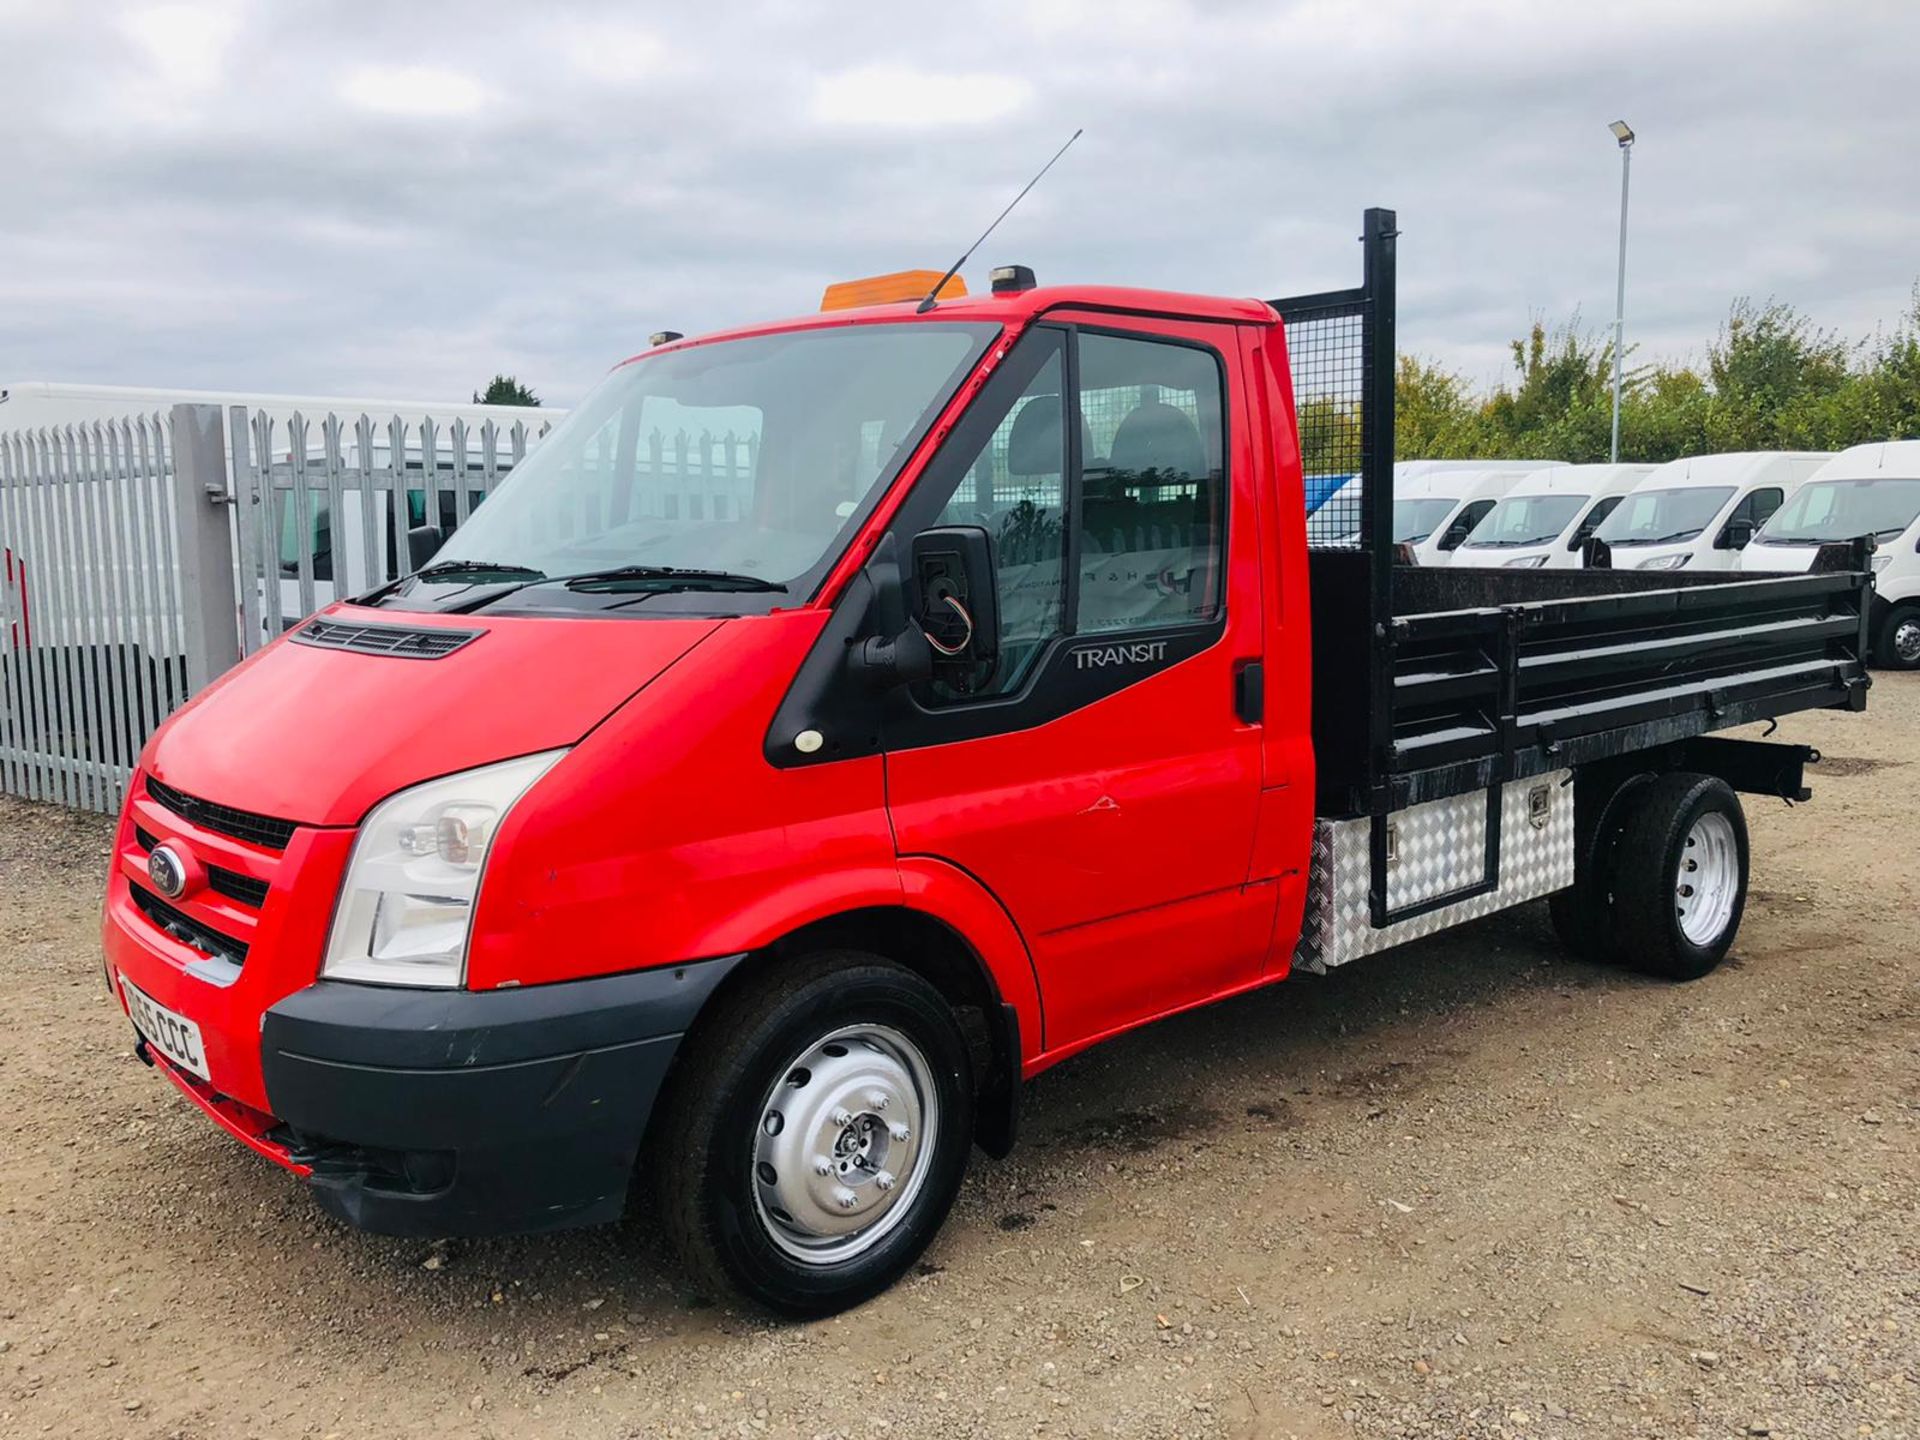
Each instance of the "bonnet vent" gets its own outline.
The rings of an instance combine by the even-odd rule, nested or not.
[[[438,628],[414,628],[384,624],[344,623],[335,620],[313,619],[291,634],[292,641],[321,648],[359,653],[431,660],[444,657],[486,632]]]

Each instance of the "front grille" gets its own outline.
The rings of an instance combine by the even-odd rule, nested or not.
[[[208,888],[257,910],[263,906],[270,888],[270,883],[223,867],[208,866]],[[142,827],[135,826],[136,841],[142,850],[150,853],[159,842],[156,837]]]
[[[294,822],[276,819],[193,797],[163,784],[149,776],[145,782],[148,796],[163,807],[202,828],[269,849],[284,850],[296,827]]]
[[[439,628],[417,628],[383,624],[353,624],[315,618],[290,635],[295,642],[330,649],[403,658],[441,659],[485,632]]]
[[[227,960],[236,965],[242,964],[249,950],[246,944],[211,929],[138,885],[130,885],[130,894],[134,903],[158,929],[184,944],[211,956]]]
[[[216,892],[256,910],[263,906],[269,890],[269,882],[219,867],[208,866],[208,887]]]

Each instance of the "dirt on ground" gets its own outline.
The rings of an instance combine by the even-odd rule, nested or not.
[[[1920,677],[1880,676],[1868,715],[1794,716],[1781,734],[1827,751],[1807,806],[1751,798],[1754,889],[1733,958],[1701,983],[1670,985],[1574,961],[1557,949],[1541,905],[1157,1025],[1060,1066],[1031,1086],[1022,1145],[1008,1162],[976,1159],[957,1209],[913,1277],[855,1313],[793,1325],[687,1299],[646,1221],[556,1237],[435,1245],[363,1236],[321,1216],[296,1182],[225,1137],[132,1055],[129,1027],[103,987],[95,937],[106,823],[0,800],[0,1437],[825,1436],[1565,1437],[1920,1436],[1920,901]]]

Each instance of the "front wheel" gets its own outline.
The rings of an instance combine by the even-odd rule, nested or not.
[[[937,1231],[960,1185],[973,1133],[973,1086],[968,1047],[947,1001],[925,979],[872,955],[833,952],[774,962],[690,1036],[643,1163],[652,1167],[662,1215],[685,1267],[702,1288],[730,1288],[771,1309],[798,1316],[828,1315],[875,1295],[907,1270]]]
[[[1912,670],[1920,667],[1920,604],[1904,602],[1892,607],[1882,624],[1876,647],[1876,659],[1885,669]]]
[[[1728,953],[1744,912],[1749,870],[1748,832],[1739,800],[1724,781],[1711,776],[1681,773],[1661,776],[1629,796],[1616,850],[1612,892],[1616,958],[1627,967],[1669,979],[1692,980],[1710,973]]]

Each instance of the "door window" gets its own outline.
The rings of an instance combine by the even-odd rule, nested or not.
[[[1458,548],[1494,507],[1496,501],[1489,499],[1469,502],[1450,524],[1436,546],[1441,551],[1450,551]]]
[[[1620,504],[1622,496],[1607,496],[1598,501],[1577,526],[1567,545],[1568,551],[1578,551],[1592,534]]]
[[[981,526],[992,539],[1000,630],[1000,659],[994,673],[971,692],[975,696],[1004,694],[1022,684],[1046,643],[1063,632],[1068,456],[1065,440],[1064,335],[1057,331],[1041,331],[1030,343],[1039,347],[1021,357],[1035,370],[981,444],[943,464],[963,467],[936,524]]]
[[[1719,548],[1741,548],[1745,541],[1735,542],[1734,527],[1746,521],[1745,535],[1750,538],[1783,503],[1785,494],[1779,486],[1754,490],[1737,504],[1724,524],[1716,542]]]
[[[982,397],[983,412],[934,463],[924,484],[945,501],[932,524],[982,526],[992,538],[1001,631],[1000,658],[992,674],[962,696],[931,684],[922,695],[931,704],[948,704],[1008,694],[1024,685],[1047,646],[1061,635],[1121,633],[1204,623],[1220,614],[1225,533],[1224,388],[1219,358],[1202,347],[1141,338],[1041,327],[1020,343],[1000,378],[1027,376],[1008,401]]]
[[[1085,437],[1077,528],[1079,543],[1077,632],[1090,633],[1181,625],[1207,620],[1218,613],[1224,510],[1222,394],[1219,363],[1211,353],[1194,347],[1090,332],[1079,338],[1079,398]]]

